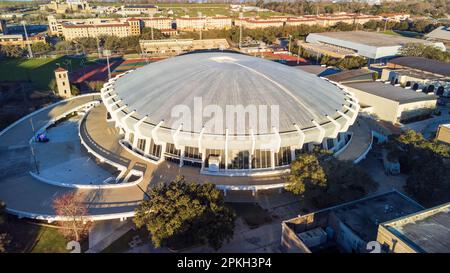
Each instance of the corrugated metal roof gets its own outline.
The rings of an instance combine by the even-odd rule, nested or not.
[[[411,57],[401,57],[390,60],[389,63],[391,63],[415,69],[432,73],[446,76],[450,76],[450,63],[442,62],[430,59],[419,57]]]

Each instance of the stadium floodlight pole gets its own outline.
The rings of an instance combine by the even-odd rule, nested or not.
[[[30,43],[29,42],[28,36],[25,23],[26,24],[25,20],[23,20],[22,23],[24,30],[25,38],[25,42],[27,45],[29,56],[29,58],[33,58],[33,54]]]
[[[240,23],[239,39],[239,50],[241,50],[242,44],[242,35],[243,19],[243,13],[241,12],[239,13]]]
[[[203,23],[202,16],[202,12],[198,12],[198,16],[200,19],[200,34],[199,32],[200,36],[200,40],[202,40],[202,35]]]
[[[98,57],[100,60],[101,56],[101,52],[100,49],[99,40],[98,36],[96,36],[96,40],[98,53]]]
[[[291,54],[291,41],[292,35],[289,34],[289,38],[288,49],[288,54]]]
[[[109,50],[104,50],[103,53],[106,57],[107,61],[108,75],[108,79],[111,79],[111,73],[110,69],[109,56],[111,55],[111,51]]]
[[[154,36],[153,25],[153,14],[150,14],[151,22],[150,26],[152,27],[150,27],[151,31],[151,40],[154,40]]]

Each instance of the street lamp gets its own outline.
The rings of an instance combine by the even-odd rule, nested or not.
[[[24,29],[25,39],[26,37],[25,42],[27,45],[29,56],[29,58],[33,58],[33,54],[30,43],[29,42],[28,36],[26,28],[26,21],[24,20],[23,19],[22,24]]]

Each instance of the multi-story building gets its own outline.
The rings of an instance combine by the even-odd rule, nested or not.
[[[142,18],[138,18],[142,21],[143,25],[143,27],[147,28],[151,28],[163,30],[164,29],[165,30],[172,29],[172,19],[168,17],[155,17],[151,18],[147,17],[140,17]]]
[[[177,29],[190,31],[195,30],[206,29],[204,30],[213,29],[226,29],[232,27],[232,21],[230,17],[223,16],[205,17],[194,17],[184,16],[182,17],[176,18]]]
[[[380,20],[383,18],[381,16],[377,16],[356,14],[343,14],[339,15],[317,15],[308,15],[299,17],[289,16],[272,16],[264,19],[255,17],[254,19],[249,17],[235,20],[235,25],[238,26],[242,25],[244,27],[252,29],[258,28],[273,27],[289,26],[310,25],[318,25],[326,27],[329,26],[333,26],[340,22],[351,24],[363,24],[371,20]]]
[[[148,55],[174,55],[186,52],[198,50],[213,49],[228,49],[229,45],[226,39],[205,39],[201,40],[185,39],[165,39],[163,40],[141,40],[139,41],[142,52]]]
[[[141,15],[139,14],[153,15],[157,13],[158,11],[158,7],[154,5],[149,4],[147,5],[143,4],[141,5],[125,5],[121,6],[121,10],[116,13],[123,15]]]
[[[5,46],[19,46],[23,48],[29,44],[31,45],[37,43],[46,43],[46,40],[44,35],[39,35],[29,36],[27,41],[21,34],[13,35],[1,35],[0,33],[0,45]]]
[[[56,19],[52,16],[48,16],[49,26],[49,32],[51,35],[64,36],[66,40],[70,40],[83,37],[96,37],[104,35],[111,36],[123,37],[140,35],[142,26],[141,20],[136,18],[105,19],[96,18],[82,19]]]
[[[59,14],[63,14],[67,12],[89,12],[91,8],[89,4],[86,0],[67,0],[65,3],[60,0],[54,0],[56,1],[51,1],[50,3],[39,6],[42,11],[52,10]]]
[[[280,27],[284,26],[286,20],[282,19],[267,19],[247,18],[240,18],[235,20],[235,26],[241,26],[241,24],[244,28],[253,29],[259,28],[276,27]]]
[[[107,36],[116,36],[121,38],[134,35],[139,35],[140,31],[138,34],[133,34],[133,32],[137,31],[133,24],[136,21],[130,21],[128,22],[124,22],[96,24],[86,24],[82,25],[68,24],[64,24],[62,28],[63,35],[66,40],[72,40],[77,38],[81,38]]]

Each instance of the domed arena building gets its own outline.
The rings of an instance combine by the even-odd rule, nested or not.
[[[294,68],[268,60],[235,53],[209,52],[188,54],[153,63],[113,78],[101,89],[101,98],[107,110],[107,120],[114,123],[121,133],[121,144],[139,157],[156,164],[166,160],[178,163],[180,167],[187,165],[198,167],[201,174],[239,176],[272,174],[286,171],[294,158],[301,152],[312,149],[317,146],[336,152],[344,148],[349,138],[347,130],[355,121],[359,108],[357,99],[338,84]]]

